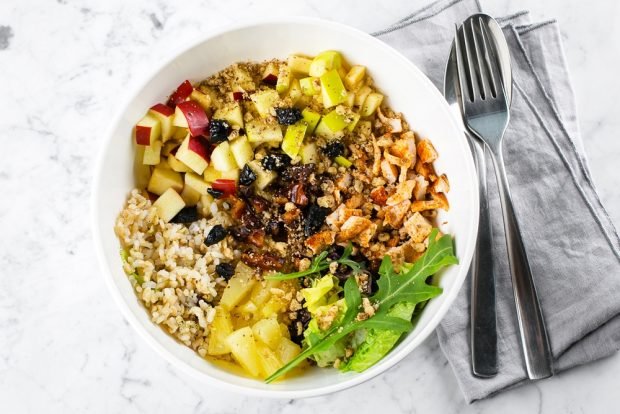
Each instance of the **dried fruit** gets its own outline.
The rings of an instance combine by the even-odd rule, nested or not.
[[[290,190],[289,197],[290,201],[299,206],[305,206],[310,202],[305,192],[304,184],[299,183],[293,185]]]
[[[221,142],[226,141],[230,132],[231,128],[228,122],[224,120],[218,119],[212,119],[209,125],[209,141],[214,144]]]
[[[284,125],[292,125],[294,124],[303,118],[302,114],[300,110],[296,108],[275,108],[276,116],[279,124]]]
[[[319,231],[323,224],[327,215],[329,214],[329,209],[321,207],[312,203],[307,210],[305,216],[304,231],[304,235],[308,237],[315,233]]]
[[[225,238],[228,233],[226,229],[221,225],[215,225],[210,231],[205,239],[205,245],[210,246],[217,243],[221,241]]]
[[[191,223],[198,220],[199,218],[198,212],[196,206],[192,206],[190,207],[186,207],[182,209],[179,213],[170,220],[170,222],[175,223]]]
[[[232,264],[228,263],[221,263],[217,265],[216,264],[215,270],[218,275],[226,280],[229,280],[234,274],[234,268]]]
[[[331,158],[335,158],[344,154],[345,148],[343,143],[337,140],[334,140],[330,142],[323,148],[322,147],[322,152],[327,156]]]
[[[281,171],[290,165],[292,159],[288,155],[281,153],[271,153],[265,157],[261,160],[261,164],[264,169],[270,171]]]
[[[260,254],[251,250],[250,252],[242,253],[241,260],[245,263],[250,266],[257,267],[263,270],[277,270],[281,269],[284,265],[284,259],[280,257],[273,254],[268,253]]]
[[[239,177],[239,182],[241,185],[248,186],[252,184],[256,179],[256,175],[252,169],[246,164],[241,171]]]
[[[208,195],[209,194],[214,197],[212,198],[218,199],[222,197],[224,193],[223,191],[214,189],[212,188],[208,188],[207,191]]]

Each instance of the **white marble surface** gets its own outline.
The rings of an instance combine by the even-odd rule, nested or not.
[[[370,31],[381,28],[426,3],[403,0],[366,3],[354,0],[282,1],[117,0],[4,0],[0,1],[0,134],[3,148],[0,154],[0,373],[0,411],[7,413],[30,412],[144,412],[283,413],[344,412],[356,407],[354,412],[462,412],[466,413],[579,412],[613,412],[620,403],[620,355],[466,406],[434,336],[393,370],[361,386],[331,396],[295,401],[264,401],[206,388],[165,363],[127,325],[106,291],[97,268],[90,238],[88,200],[94,151],[119,98],[170,49],[200,34],[203,30],[230,23],[241,17],[294,14],[327,17]],[[534,19],[559,18],[577,95],[585,145],[601,196],[615,222],[620,223],[620,177],[614,166],[620,155],[617,67],[620,62],[620,6],[616,1],[551,0],[543,3],[537,0],[487,1],[488,11],[499,15],[522,9],[530,9]]]

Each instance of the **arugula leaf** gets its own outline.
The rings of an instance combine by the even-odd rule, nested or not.
[[[276,273],[264,276],[266,280],[288,280],[312,275],[328,269],[333,260],[327,259],[328,251],[324,251],[314,257],[309,268],[303,271],[288,273]],[[356,262],[349,258],[353,249],[352,243],[349,243],[340,258],[333,261],[345,265],[352,269],[354,274],[359,273],[363,268],[363,264]]]
[[[402,302],[408,302],[414,305],[441,294],[442,288],[426,284],[426,278],[445,266],[459,262],[453,254],[452,238],[446,234],[437,240],[438,229],[433,229],[429,237],[429,245],[427,250],[411,268],[403,268],[403,273],[399,274],[394,271],[392,262],[389,256],[385,256],[380,267],[377,293],[371,299],[379,309],[371,318],[362,321],[356,319],[362,300],[355,278],[351,277],[345,282],[344,295],[347,308],[342,319],[327,330],[322,339],[311,345],[295,358],[265,380],[268,384],[289,371],[307,358],[318,352],[324,351],[349,334],[360,329],[390,330],[396,332],[408,332],[412,327],[411,321],[392,316],[387,313],[394,304]]]

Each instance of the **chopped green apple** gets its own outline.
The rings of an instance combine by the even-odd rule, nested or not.
[[[271,115],[271,110],[279,99],[279,95],[275,90],[271,89],[263,89],[265,90],[258,91],[251,95],[250,98],[254,104],[257,110],[261,117],[265,118]]]
[[[383,100],[384,96],[378,93],[370,93],[364,102],[361,109],[360,114],[363,116],[368,116],[372,115],[381,104]]]
[[[313,59],[310,65],[309,70],[309,76],[320,77],[332,69],[336,70],[340,68],[342,64],[342,57],[340,53],[336,51],[329,50],[320,53]]]
[[[226,120],[229,124],[239,126],[237,127],[243,128],[244,124],[243,118],[243,114],[239,102],[232,102],[225,105],[216,111],[213,116],[213,119],[221,119]]]
[[[344,102],[344,106],[345,105],[348,107],[353,107],[355,102],[355,93],[350,91],[348,93],[347,91],[347,96]]]
[[[191,94],[190,95],[190,100],[195,101],[199,105],[206,111],[210,110],[212,100],[210,96],[197,90],[193,90]]]
[[[148,113],[135,125],[135,140],[136,144],[148,146],[160,139],[161,135],[161,123],[156,117],[149,113]]]
[[[161,195],[169,189],[171,188],[179,192],[183,189],[183,179],[181,174],[170,169],[165,169],[157,166],[153,171],[150,178],[147,188],[149,192],[159,195]]]
[[[321,93],[321,86],[319,78],[313,77],[307,77],[299,80],[300,87],[303,94],[309,96],[315,95]]]
[[[347,94],[347,92],[338,73],[334,68],[320,77],[322,94],[323,104],[325,108],[330,108],[345,101]]]
[[[176,129],[173,124],[175,110],[168,106],[160,103],[158,103],[150,108],[148,114],[159,120],[161,127],[162,141],[165,142],[173,136]]]
[[[247,136],[241,136],[229,142],[230,146],[230,149],[233,155],[238,166],[241,167],[254,158],[254,153],[252,147],[249,142]]]
[[[189,187],[200,194],[207,194],[207,190],[211,186],[203,178],[203,177],[192,172],[190,172],[185,174],[184,181],[185,187]]]
[[[202,174],[208,164],[209,155],[206,147],[207,145],[203,137],[192,137],[189,133],[177,151],[175,157],[184,164],[189,167],[198,174]]]
[[[179,172],[183,173],[192,171],[191,168],[190,168],[177,159],[174,154],[169,154],[167,158],[167,162],[171,169],[177,172]]]
[[[161,155],[162,141],[154,141],[150,146],[145,147],[144,151],[143,164],[148,165],[158,165],[161,160]]]
[[[360,116],[349,108],[342,105],[322,117],[315,131],[316,135],[328,138],[335,138],[339,136],[339,132],[345,129],[352,131],[359,120]]]
[[[344,79],[344,83],[349,90],[356,90],[360,86],[364,79],[366,71],[366,68],[363,66],[357,65],[352,67],[346,75]]]
[[[312,135],[315,129],[321,118],[320,114],[309,109],[310,108],[305,108],[302,112],[303,119],[307,124],[306,135]]]
[[[288,58],[288,66],[291,72],[291,73],[299,75],[308,75],[312,61],[311,59],[303,56],[295,55],[290,55]]]
[[[253,160],[248,163],[249,168],[254,172],[257,178],[254,183],[258,189],[262,190],[268,186],[277,176],[276,172],[266,170],[262,167],[261,163],[257,160]]]
[[[306,122],[302,120],[302,121],[296,123],[288,126],[281,147],[283,152],[292,158],[297,157],[302,145],[308,126]]]
[[[318,163],[318,156],[317,147],[315,143],[308,143],[303,145],[300,152],[301,160],[303,164]]]
[[[288,96],[291,100],[292,104],[295,105],[299,100],[302,95],[300,84],[298,79],[293,79],[290,84],[290,86],[288,90]]]
[[[356,107],[361,107],[368,96],[372,91],[372,90],[369,86],[365,85],[366,86],[363,86],[356,92],[355,97],[354,103]]]
[[[339,156],[335,157],[334,161],[341,166],[346,167],[344,168],[348,168],[353,164],[348,159],[342,156]]]
[[[260,120],[251,120],[246,125],[246,133],[250,143],[274,143],[276,144],[282,141],[283,137],[281,127],[277,124],[268,124]]]
[[[289,68],[285,65],[281,65],[279,69],[279,73],[278,73],[276,86],[276,91],[281,94],[285,93],[289,89],[291,82],[291,74]]]
[[[244,68],[238,65],[234,65],[234,77],[235,85],[230,86],[234,89],[235,86],[241,87],[240,88],[245,91],[252,91],[256,89],[256,86],[254,82],[250,73]]]
[[[166,222],[168,222],[185,207],[185,202],[174,188],[169,188],[152,204],[157,210],[159,217]]]
[[[216,146],[211,154],[210,160],[216,170],[223,172],[238,169],[238,167],[233,154],[230,149],[230,145],[226,140]]]

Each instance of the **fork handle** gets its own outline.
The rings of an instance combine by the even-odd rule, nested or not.
[[[532,274],[513,205],[503,160],[501,143],[495,147],[487,146],[491,152],[496,173],[503,216],[504,227],[514,295],[519,327],[526,365],[527,374],[530,379],[542,379],[553,375],[553,363],[550,345]]]
[[[480,208],[479,219],[479,227],[476,248],[470,269],[471,283],[471,330],[470,334],[472,365],[472,373],[476,376],[484,378],[494,377],[498,373],[497,362],[497,340],[495,290],[495,280],[493,267],[492,242],[492,236],[487,191],[487,173],[484,143],[470,135],[470,142],[476,163],[479,181]]]

